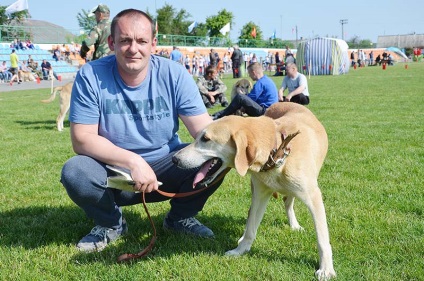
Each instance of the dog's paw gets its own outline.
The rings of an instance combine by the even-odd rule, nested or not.
[[[244,252],[240,253],[237,249],[238,248],[225,252],[225,256],[235,256],[233,257],[241,256],[243,253]]]
[[[296,225],[294,225],[290,226],[291,230],[296,231],[304,231],[304,228],[298,224]]]
[[[336,277],[336,273],[335,273],[334,269],[326,269],[328,270],[322,269],[318,269],[315,273],[315,278],[316,276],[317,280],[322,281],[330,280],[331,278]]]

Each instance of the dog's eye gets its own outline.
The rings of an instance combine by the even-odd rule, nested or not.
[[[208,142],[210,140],[205,134],[201,137],[201,141],[204,142]]]

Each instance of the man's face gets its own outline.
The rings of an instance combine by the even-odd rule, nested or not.
[[[295,78],[297,73],[296,67],[295,66],[291,66],[286,69],[287,75],[288,76],[291,78]]]
[[[216,79],[218,73],[216,72],[218,71],[213,71],[215,72],[209,73],[207,78],[209,79],[207,80],[212,80]]]
[[[256,72],[252,69],[249,69],[248,72],[249,77],[254,81],[258,80],[257,79],[257,75]]]
[[[95,14],[96,21],[97,23],[101,21],[100,20],[102,19],[102,13],[99,11],[97,11],[93,14]]]
[[[152,33],[151,24],[147,18],[139,15],[135,16],[123,16],[116,25],[114,39],[109,35],[108,43],[111,50],[115,52],[116,59],[118,63],[118,69],[122,76],[129,75],[136,75],[143,71],[147,71],[148,66],[151,54],[155,52],[157,39],[152,37]]]

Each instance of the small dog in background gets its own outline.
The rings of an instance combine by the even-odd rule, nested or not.
[[[251,81],[245,78],[238,80],[234,85],[231,92],[231,100],[233,100],[236,94],[247,94],[251,91],[253,86],[252,85]],[[244,111],[242,108],[235,113],[235,115],[244,116]]]
[[[63,124],[66,114],[70,107],[70,102],[73,84],[74,83],[73,81],[68,83],[63,86],[59,86],[54,88],[49,99],[40,101],[44,103],[49,103],[53,101],[55,99],[57,92],[60,92],[59,96],[59,100],[60,108],[59,114],[56,120],[57,126],[58,131],[62,131],[64,127]]]
[[[36,79],[33,73],[25,71],[19,70],[19,75],[20,79],[24,82],[27,81],[36,81]]]

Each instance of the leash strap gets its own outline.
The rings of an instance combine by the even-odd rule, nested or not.
[[[142,194],[142,201],[144,209],[147,215],[151,225],[153,229],[153,233],[152,237],[148,246],[138,253],[134,254],[128,253],[123,254],[118,257],[117,262],[120,263],[129,261],[147,256],[152,250],[157,239],[157,233],[155,225],[149,213],[145,199],[145,191]],[[191,196],[198,193],[202,192],[206,190],[222,179],[229,172],[231,168],[226,168],[214,181],[204,188],[196,190],[190,192],[178,193],[171,193],[159,190],[156,191],[164,196],[171,198],[181,198]]]
[[[289,143],[294,137],[300,133],[300,131],[296,131],[298,132],[291,134],[286,137],[285,138],[283,133],[282,136],[282,142],[278,149],[273,149],[270,154],[268,160],[261,169],[260,171],[263,172],[263,171],[267,171],[275,167],[279,167],[283,164],[285,159],[290,153],[290,148],[288,147]]]

